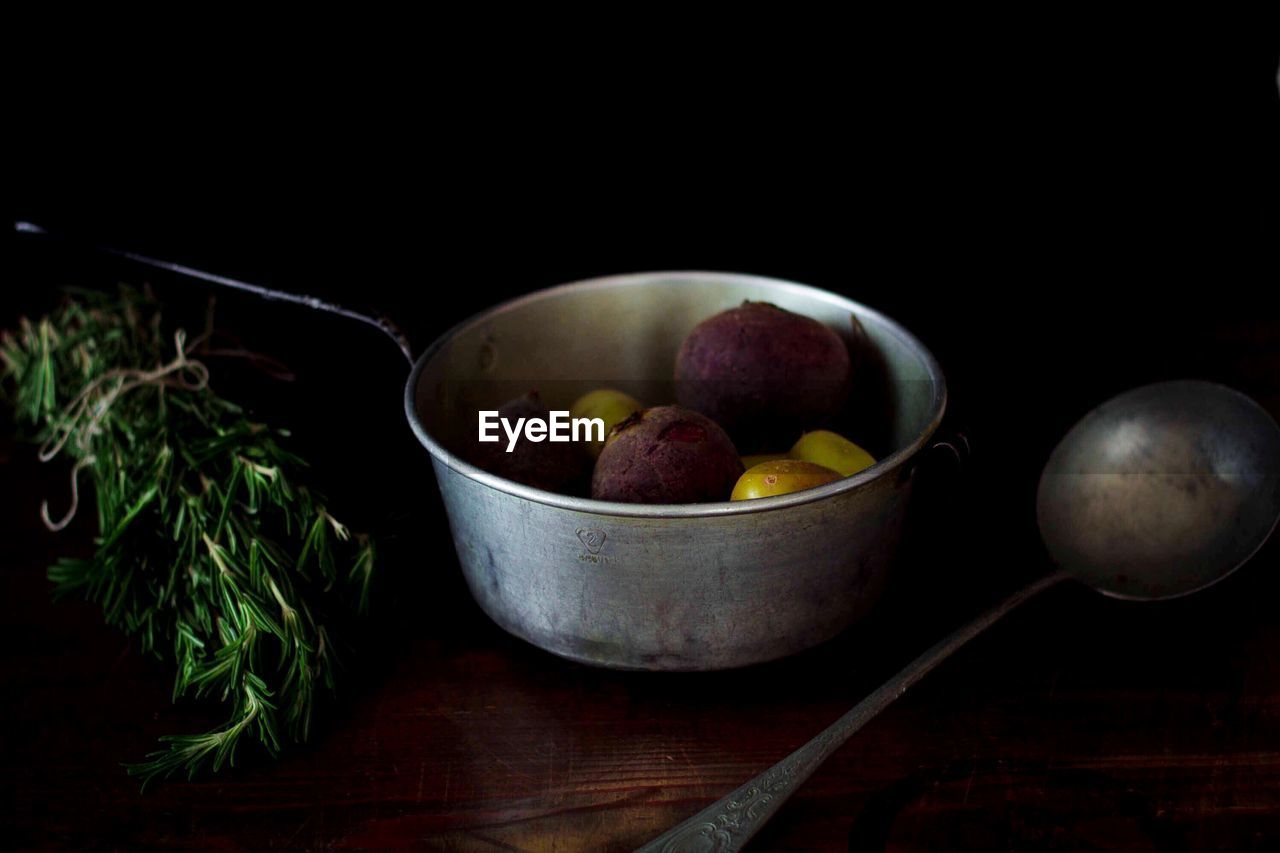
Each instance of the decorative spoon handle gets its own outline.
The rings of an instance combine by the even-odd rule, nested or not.
[[[933,646],[805,745],[715,803],[640,848],[643,853],[714,850],[718,853],[740,850],[819,766],[857,731],[954,652],[1023,603],[1067,577],[1064,573],[1056,572],[1033,582]]]

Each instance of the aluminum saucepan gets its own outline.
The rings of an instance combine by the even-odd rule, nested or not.
[[[898,546],[921,452],[928,446],[944,415],[947,388],[938,364],[922,344],[895,321],[852,300],[805,285],[757,276],[703,272],[659,272],[598,278],[543,290],[499,305],[453,328],[419,356],[406,386],[405,404],[409,424],[432,458],[462,570],[479,606],[502,628],[552,653],[597,666],[650,670],[710,670],[744,666],[789,655],[829,639],[856,621],[877,599]],[[843,335],[856,358],[853,416],[879,431],[880,463],[858,474],[818,488],[768,499],[687,505],[641,505],[598,501],[543,491],[488,473],[468,463],[455,451],[477,427],[477,411],[534,388],[552,409],[567,409],[576,395],[599,386],[617,387],[651,403],[669,402],[675,355],[683,338],[699,321],[746,300],[765,301],[823,322]]]

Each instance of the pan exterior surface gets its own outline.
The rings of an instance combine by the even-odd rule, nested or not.
[[[735,667],[785,656],[829,639],[862,615],[878,597],[900,535],[909,486],[883,480],[818,502],[750,515],[703,518],[640,518],[578,512],[509,496],[437,461],[435,465],[458,554],[471,592],[484,611],[506,630],[560,656],[601,665],[634,669],[697,670]]]

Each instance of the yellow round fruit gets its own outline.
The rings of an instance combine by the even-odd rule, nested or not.
[[[836,433],[824,429],[804,434],[791,449],[789,456],[793,459],[809,462],[837,472],[842,476],[850,476],[875,464],[876,460],[861,447]]]
[[[574,402],[570,410],[570,418],[600,418],[604,423],[604,435],[606,440],[615,426],[632,414],[642,409],[643,405],[632,397],[618,390],[605,388],[594,390],[584,395]],[[598,457],[606,442],[591,440],[586,446],[589,453],[594,457]]]
[[[809,462],[787,459],[761,463],[746,471],[740,478],[734,488],[731,497],[733,501],[748,500],[787,494],[822,485],[841,479],[837,472]]]

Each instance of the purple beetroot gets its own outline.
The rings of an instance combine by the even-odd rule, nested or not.
[[[850,353],[839,335],[823,323],[764,302],[744,302],[741,306],[716,314],[693,328],[678,351],[675,373],[678,402],[711,418],[726,430],[744,453],[789,446],[802,432],[823,426],[843,407],[848,395],[851,372]]]
[[[593,471],[591,495],[594,499],[634,503],[659,504],[680,504],[728,500],[734,486],[744,470],[736,448],[728,436],[715,422],[696,412],[677,406],[659,406],[640,411],[618,424],[610,435]]]
[[[511,451],[507,453],[508,439],[499,429],[500,440],[496,442],[474,442],[469,455],[469,461],[486,471],[522,484],[549,491],[570,494],[581,491],[585,486],[586,467],[581,448],[571,443],[561,442],[518,440]],[[504,403],[498,410],[498,417],[514,424],[520,419],[550,420],[550,411],[541,401],[536,390]]]

